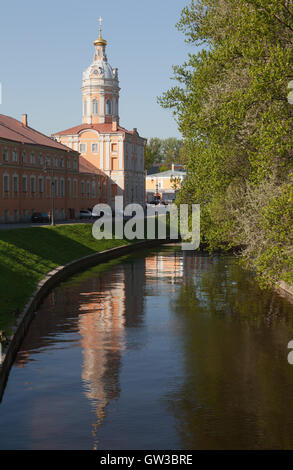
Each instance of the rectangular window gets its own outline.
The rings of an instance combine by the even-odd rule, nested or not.
[[[31,177],[30,181],[31,189],[31,193],[35,193],[36,190],[35,185],[35,177]]]
[[[39,156],[39,165],[42,166],[43,164],[43,157],[41,153]]]
[[[64,197],[64,181],[62,178],[60,181],[60,196],[63,197]]]
[[[67,183],[67,190],[68,198],[72,197],[71,196],[71,180],[68,180]]]
[[[4,148],[6,149],[3,149],[3,160],[4,162],[8,162],[9,160],[9,153],[8,149]]]
[[[117,153],[118,151],[118,144],[116,143],[112,143],[111,148],[112,152],[113,152]]]
[[[77,170],[77,160],[78,159],[74,158],[73,163],[73,169],[76,170]]]
[[[27,192],[27,178],[28,177],[24,176],[22,178],[22,188],[23,192]]]
[[[43,178],[40,177],[38,181],[39,187],[39,193],[43,193]]]
[[[86,153],[86,144],[83,143],[79,145],[79,149],[80,153]]]
[[[18,176],[13,176],[13,192],[16,193],[18,192]]]
[[[57,168],[58,166],[58,160],[56,156],[54,159],[54,167]]]
[[[23,151],[22,156],[22,162],[25,163],[26,163],[26,153],[27,152]]]
[[[30,162],[31,164],[35,164],[35,154],[32,152],[31,151],[30,158]]]
[[[93,181],[92,184],[92,197],[94,198],[96,196],[96,192],[95,181]]]
[[[3,180],[3,188],[5,192],[8,192],[9,190],[9,177],[8,175],[4,175]]]
[[[67,168],[70,169],[71,167],[71,160],[69,157],[67,160]]]
[[[64,158],[61,158],[60,163],[61,168],[64,168]]]
[[[12,161],[14,162],[18,162],[18,154],[16,150],[13,150],[12,155]]]
[[[87,195],[91,194],[90,193],[90,184],[87,180],[86,187]]]
[[[92,153],[98,153],[98,143],[93,143],[92,146]]]
[[[84,181],[82,181],[81,184],[81,193],[83,196],[84,192]]]

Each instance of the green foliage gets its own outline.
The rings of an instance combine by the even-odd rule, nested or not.
[[[201,203],[201,224],[202,238],[211,250],[226,246],[245,245],[243,254],[248,265],[254,268],[264,283],[273,283],[279,278],[292,282],[290,276],[288,235],[293,223],[287,212],[292,201],[288,196],[293,186],[287,175],[292,171],[293,107],[287,103],[287,87],[289,79],[293,76],[293,7],[290,0],[193,0],[182,12],[178,27],[186,36],[186,41],[197,47],[197,52],[189,55],[187,62],[174,68],[175,79],[180,83],[162,95],[159,101],[163,107],[172,108],[181,132],[184,136],[184,146],[188,161],[188,174],[179,196],[179,202]]]
[[[172,163],[184,163],[186,158],[182,141],[172,137],[164,139],[160,139],[156,137],[150,139],[145,149],[145,169],[149,169],[155,164],[161,164],[160,171],[164,171],[170,169]]]

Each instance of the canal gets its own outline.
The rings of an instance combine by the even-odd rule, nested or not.
[[[264,449],[293,448],[293,366],[288,364],[288,342],[293,339],[293,305],[273,291],[261,291],[250,273],[240,266],[235,256],[207,256],[182,251],[176,246],[137,254],[97,267],[73,277],[51,292],[40,308],[13,366],[0,409],[0,449]]]

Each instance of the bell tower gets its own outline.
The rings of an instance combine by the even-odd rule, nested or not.
[[[119,89],[118,68],[113,69],[107,60],[106,51],[107,41],[102,38],[102,18],[99,18],[99,37],[94,41],[95,51],[93,61],[89,67],[83,72],[82,85],[82,119],[83,123],[91,124],[119,122]]]

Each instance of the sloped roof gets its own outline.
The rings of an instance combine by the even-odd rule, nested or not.
[[[7,139],[12,141],[35,145],[38,145],[50,147],[66,151],[73,151],[70,148],[60,143],[32,128],[24,125],[19,121],[11,117],[4,115],[0,114],[0,138]]]
[[[79,172],[81,173],[85,173],[98,174],[102,176],[106,176],[106,174],[101,170],[91,163],[86,159],[84,157],[80,156],[79,159]]]
[[[115,133],[124,132],[130,134],[134,134],[134,131],[130,131],[118,125],[117,127],[117,131],[113,131],[112,128],[112,123],[110,123],[88,124],[84,123],[65,130],[54,133],[53,135],[57,136],[64,135],[75,135],[79,133],[80,131],[85,130],[92,130],[92,129],[97,131],[100,133]]]

